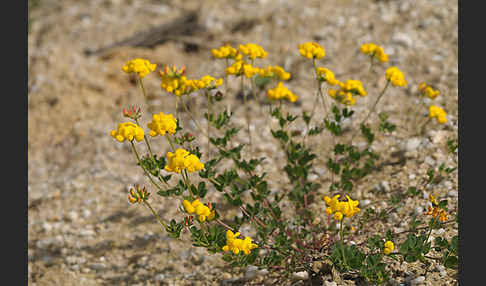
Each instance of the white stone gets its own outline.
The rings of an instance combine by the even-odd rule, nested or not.
[[[308,278],[308,273],[306,271],[303,271],[299,272],[293,273],[293,278],[301,280],[307,280]]]
[[[409,139],[406,144],[406,151],[408,151],[408,152],[416,150],[419,146],[421,142],[421,140],[419,138],[415,137]]]
[[[395,44],[404,45],[402,46],[408,47],[412,46],[413,42],[412,38],[408,35],[404,33],[395,33],[392,38],[392,42],[397,43]]]
[[[337,283],[333,281],[332,282],[330,281],[326,281],[324,282],[325,286],[337,286]]]
[[[245,271],[245,273],[244,278],[248,280],[252,280],[253,279],[257,276],[258,272],[258,267],[254,266],[248,266]]]
[[[423,276],[419,276],[417,277],[411,281],[411,285],[417,285],[424,282],[425,281],[425,277]]]
[[[363,208],[364,207],[368,206],[371,202],[371,200],[367,199],[363,200],[360,202],[360,204]]]

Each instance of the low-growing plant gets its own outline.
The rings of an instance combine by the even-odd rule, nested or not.
[[[408,230],[398,233],[389,228],[380,233],[371,226],[378,221],[387,222],[391,213],[402,207],[406,198],[417,197],[455,171],[455,167],[442,164],[438,170],[430,169],[421,184],[390,193],[390,208],[378,212],[372,207],[359,208],[359,198],[352,192],[362,180],[378,170],[377,163],[381,156],[373,147],[376,131],[387,135],[397,130],[396,125],[388,121],[389,115],[382,112],[378,114],[378,127],[369,122],[388,88],[400,88],[409,84],[398,67],[389,67],[385,73],[386,83],[355,130],[345,127],[357,114],[352,108],[358,97],[369,96],[360,80],[352,79],[340,82],[329,68],[319,66],[318,61],[325,56],[325,49],[315,41],[298,45],[299,54],[309,60],[317,88],[312,111],[303,110],[301,115],[292,113],[287,106],[300,98],[282,83],[292,76],[280,66],[257,67],[256,63],[268,55],[261,46],[251,43],[234,48],[228,44],[212,51],[213,56],[225,63],[224,80],[207,75],[199,79],[187,79],[185,67],[179,68],[166,66],[159,72],[162,90],[175,96],[176,104],[175,114],[154,113],[146,126],[149,130],[147,135],[140,121],[142,110],[133,106],[123,110],[123,116],[131,120],[119,124],[117,130],[111,130],[111,136],[121,143],[128,142],[140,167],[149,180],[149,186],[137,186],[129,192],[128,201],[133,204],[143,204],[149,209],[170,237],[178,238],[187,233],[193,246],[206,248],[209,253],[219,254],[231,266],[240,267],[251,265],[277,273],[284,279],[299,271],[307,271],[314,281],[319,281],[326,271],[312,266],[320,262],[330,263],[334,280],[343,276],[359,278],[373,284],[382,284],[391,277],[391,265],[394,261],[419,262],[428,267],[433,259],[449,268],[457,269],[458,261],[457,235],[450,239],[438,236],[429,241],[432,231],[450,223],[457,223],[448,207],[448,199],[437,201],[437,196],[429,195],[430,206],[423,215],[412,214]],[[272,189],[267,173],[261,171],[267,157],[256,157],[252,145],[248,97],[258,98],[265,87],[269,121],[277,124],[270,131],[277,149],[273,153],[283,152],[285,160],[275,164],[290,183],[278,190]],[[233,124],[233,112],[217,103],[228,98],[228,83],[230,76],[239,82],[244,101],[246,127]],[[151,205],[151,189],[158,195],[173,200],[180,205],[180,215],[167,221],[161,218]],[[121,68],[127,73],[134,73],[145,98],[144,78],[157,68],[146,59],[133,59]],[[202,94],[207,102],[207,109],[203,116],[207,123],[205,128],[182,98]],[[361,52],[369,57],[371,66],[384,64],[389,60],[382,47],[371,43],[361,45]],[[310,177],[316,166],[319,157],[331,174],[331,182],[327,190]],[[176,110],[180,103],[197,127],[196,135],[187,131]],[[333,139],[324,143],[331,147],[331,152],[322,156],[310,139],[315,138],[318,143],[325,132]],[[447,122],[447,114],[440,107],[430,106],[429,120],[435,118],[440,125]],[[155,154],[150,144],[164,137],[171,149],[164,155]],[[432,99],[440,93],[423,82],[418,89]],[[230,217],[223,212],[223,202],[239,210],[237,215]],[[248,144],[236,141],[235,137],[242,129],[246,129]],[[206,196],[213,192],[220,192],[225,202],[207,200]],[[452,139],[445,146],[452,155],[457,148],[457,142]],[[359,244],[350,240],[359,233],[365,239]],[[148,154],[141,154],[137,146],[143,141]],[[355,139],[360,134],[367,144],[357,144]],[[251,232],[242,232],[242,225],[251,225]],[[303,130],[296,125],[300,120],[307,127]],[[316,113],[318,106],[322,106],[322,113]],[[323,92],[324,87],[328,88],[327,97]],[[207,141],[207,145],[202,149],[202,141]],[[328,220],[320,220],[327,215]]]

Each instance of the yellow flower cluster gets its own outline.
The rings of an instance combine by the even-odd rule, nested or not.
[[[120,142],[124,142],[126,140],[131,141],[135,138],[138,142],[142,141],[144,138],[144,131],[142,128],[135,124],[131,122],[126,122],[124,123],[119,123],[118,126],[117,130],[112,130],[110,133],[111,136]]]
[[[148,193],[145,187],[141,188],[141,187],[137,185],[136,187],[136,191],[132,188],[130,189],[128,197],[129,202],[133,204],[136,203],[141,203],[144,201],[148,200],[150,193]]]
[[[146,75],[155,70],[156,66],[156,64],[152,64],[147,60],[139,58],[137,58],[127,62],[122,68],[123,71],[127,73],[137,73],[141,79],[142,78],[146,76]]]
[[[243,45],[239,45],[239,51],[243,54],[247,56],[251,59],[253,60],[256,58],[264,58],[267,56],[267,52],[260,46],[256,44],[252,43],[250,43]]]
[[[165,114],[162,112],[158,113],[160,114],[153,114],[152,118],[152,122],[148,122],[147,126],[150,130],[149,135],[153,137],[159,135],[164,136],[167,131],[169,134],[173,134],[176,132],[177,124],[177,119],[171,114]]]
[[[361,45],[361,52],[365,54],[367,54],[378,59],[379,61],[383,62],[387,62],[388,60],[388,55],[385,53],[383,48],[373,43],[366,43]]]
[[[340,86],[340,90],[330,89],[328,92],[329,96],[342,104],[349,105],[354,105],[356,101],[352,94],[357,94],[362,96],[366,96],[367,94],[362,85],[362,82],[358,80],[348,80],[343,83],[338,81],[338,85]]]
[[[224,44],[226,45],[222,46],[218,49],[212,49],[212,54],[217,58],[225,58],[229,59],[240,60],[242,59],[242,55],[238,50],[234,48],[230,45],[228,44]]]
[[[404,75],[403,74],[398,68],[394,66],[395,67],[391,67],[386,70],[386,79],[391,82],[394,86],[399,86],[403,87],[407,85],[407,81],[404,79]]]
[[[306,43],[298,45],[299,51],[302,56],[311,59],[315,59],[313,58],[319,59],[323,58],[325,56],[325,52],[324,48],[317,43],[315,42],[306,42]]]
[[[274,100],[286,99],[290,101],[290,102],[294,102],[299,98],[295,94],[291,92],[288,88],[284,86],[282,82],[279,82],[277,86],[275,88],[268,90],[267,95],[269,99]]]
[[[202,203],[197,199],[192,202],[192,203],[186,200],[183,201],[183,205],[186,212],[190,214],[194,214],[195,213],[197,215],[200,222],[203,222],[207,220],[210,221],[215,218],[215,211],[210,209],[210,208]]]
[[[387,255],[391,253],[394,249],[394,243],[391,241],[386,241],[384,245],[384,254]]]
[[[334,214],[333,219],[340,221],[344,218],[342,216],[351,217],[360,212],[360,209],[356,206],[358,206],[359,202],[358,200],[353,201],[350,197],[346,195],[347,201],[338,201],[340,195],[335,195],[332,199],[328,196],[324,196],[325,203],[329,206],[326,210],[326,214],[330,215]]]
[[[286,72],[282,67],[278,66],[269,66],[264,69],[260,69],[259,74],[264,77],[273,77],[277,78],[281,80],[288,80],[290,77],[290,73]]]
[[[448,120],[446,116],[447,116],[447,113],[441,108],[434,105],[431,105],[429,108],[429,117],[432,118],[436,118],[437,122],[440,124],[445,124]]]
[[[203,88],[214,88],[223,84],[223,80],[220,78],[217,79],[213,77],[208,75],[204,76],[199,80],[191,80],[187,79],[187,77],[182,74],[185,72],[174,72],[167,69],[163,72],[159,71],[161,78],[161,87],[168,92],[178,96],[189,94]]]
[[[419,84],[419,87],[418,87],[421,92],[427,96],[432,99],[435,99],[440,93],[440,91],[439,90],[435,90],[430,86],[428,85],[424,82],[423,82]]]
[[[258,248],[257,244],[252,243],[252,239],[249,237],[245,237],[245,239],[240,239],[236,238],[241,234],[238,232],[234,233],[230,230],[227,230],[226,237],[226,245],[221,249],[224,251],[231,251],[235,254],[238,254],[241,250],[245,255],[249,255],[252,249]]]
[[[204,164],[200,162],[198,157],[194,154],[190,154],[186,149],[178,148],[175,153],[169,152],[167,153],[168,163],[163,170],[170,172],[181,173],[181,171],[185,169],[189,173],[202,170],[204,168]]]
[[[260,68],[256,67],[254,67],[250,64],[244,63],[246,62],[239,60],[241,61],[236,61],[224,71],[227,73],[225,74],[238,76],[241,75],[245,75],[245,77],[250,78],[257,74],[260,74],[261,70]]]
[[[429,195],[429,199],[432,204],[432,206],[429,206],[426,215],[432,215],[435,219],[438,215],[440,221],[443,222],[447,221],[448,217],[447,216],[447,212],[443,209],[439,208],[438,203],[434,195]]]
[[[330,85],[332,86],[341,84],[340,83],[339,81],[335,79],[335,77],[334,73],[330,70],[326,68],[322,67],[317,67],[316,69],[316,73],[319,78],[325,81]]]

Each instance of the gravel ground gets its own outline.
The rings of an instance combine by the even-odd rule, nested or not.
[[[377,66],[369,73],[369,62],[358,50],[362,43],[371,41],[384,46],[392,65],[399,66],[409,83],[406,88],[390,88],[380,102],[378,110],[390,113],[390,120],[399,126],[391,135],[376,134],[375,150],[381,154],[380,163],[384,163],[381,171],[367,177],[354,191],[362,206],[380,210],[387,207],[386,200],[392,191],[414,185],[425,176],[427,169],[447,162],[447,166],[457,166],[457,156],[449,156],[444,146],[448,138],[457,137],[458,75],[458,1],[438,0],[395,1],[343,0],[319,1],[222,1],[140,1],[103,0],[97,1],[60,1],[38,0],[29,2],[28,77],[28,281],[30,285],[272,285],[277,277],[252,269],[233,269],[226,267],[219,255],[208,255],[206,250],[192,247],[186,234],[179,240],[170,239],[145,208],[128,205],[127,190],[135,184],[148,184],[127,144],[118,144],[108,134],[122,118],[120,110],[130,104],[145,106],[139,89],[120,68],[128,59],[144,57],[157,64],[187,64],[189,78],[207,74],[222,75],[223,65],[213,61],[209,50],[229,41],[234,44],[254,42],[263,46],[269,55],[262,63],[282,66],[293,75],[288,85],[299,97],[299,104],[286,107],[296,113],[312,108],[314,94],[311,65],[298,54],[297,44],[317,40],[327,51],[321,64],[333,70],[338,78],[350,77],[362,80],[370,96],[359,98],[353,123],[357,124],[385,83],[383,66]],[[100,48],[152,27],[168,22],[182,14],[185,9],[198,9],[200,23],[212,36],[193,35],[189,40],[199,44],[195,51],[178,39],[150,48],[120,47],[103,56],[87,56],[83,51]],[[271,121],[265,115],[267,106],[252,103],[252,125],[255,157],[269,156],[261,171],[269,173],[270,187],[275,190],[288,183],[277,168],[283,157],[270,138]],[[433,103],[447,110],[449,122],[443,126],[429,124],[424,135],[414,135],[416,125],[409,109],[422,105],[423,114],[429,101],[419,102],[416,96],[418,83],[423,81],[434,84],[442,93]],[[393,268],[393,285],[457,285],[457,272],[436,266],[424,276],[424,269],[417,263],[397,263]],[[428,193],[424,197],[410,198],[387,225],[375,224],[377,232],[391,226],[397,232],[406,229],[410,212],[422,213],[426,208]],[[144,82],[155,111],[172,112],[175,104],[173,98],[162,93],[156,75],[149,75]],[[322,195],[328,190],[329,178],[324,162],[330,146],[325,135],[321,141],[313,141],[319,154],[313,178],[322,184]],[[429,191],[449,200],[450,209],[457,211],[457,170],[452,176]],[[181,217],[180,211],[170,199],[153,196],[153,204],[163,218]],[[229,96],[236,123],[245,126],[243,109],[233,96]],[[169,146],[160,140],[154,147],[156,153],[164,154]],[[310,206],[325,219],[323,201]],[[447,238],[456,235],[458,230],[451,225],[443,230]],[[386,164],[398,160],[392,155],[399,153],[406,159],[400,164]],[[205,110],[204,100],[196,97],[193,103]],[[236,94],[237,82],[230,83],[230,94]],[[237,141],[246,142],[245,132],[240,132]],[[213,191],[208,198],[218,200],[219,193]],[[294,284],[305,283],[296,274]],[[196,130],[184,113],[189,129]],[[149,116],[145,114],[141,122],[149,122]],[[326,281],[324,285],[337,285]]]

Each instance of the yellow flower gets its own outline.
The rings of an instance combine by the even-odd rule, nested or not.
[[[314,42],[306,42],[306,43],[298,45],[299,51],[302,56],[311,59],[315,58],[316,59],[320,59],[324,57],[325,56],[325,52],[324,48],[319,45],[318,43]]]
[[[153,137],[159,135],[164,136],[166,132],[170,134],[174,134],[176,132],[177,124],[177,119],[171,114],[167,114],[167,115],[162,112],[158,113],[160,114],[153,114],[152,118],[152,122],[148,122],[147,126],[150,130],[149,135]]]
[[[142,78],[146,76],[146,75],[155,70],[156,66],[156,64],[152,64],[147,60],[139,58],[137,58],[127,62],[122,68],[123,71],[127,73],[137,73],[141,79]]]
[[[383,48],[373,43],[366,43],[361,45],[361,52],[377,59],[382,62],[387,62],[388,60],[388,55],[385,53]]]
[[[253,243],[251,238],[249,237],[245,237],[245,239],[241,239],[237,238],[240,234],[239,232],[234,233],[230,230],[227,230],[226,235],[226,245],[221,249],[224,251],[231,251],[235,254],[237,254],[241,251],[242,252],[246,255],[250,254],[252,249],[258,248],[258,245]]]
[[[326,196],[323,198],[328,207],[326,210],[326,214],[330,215],[334,214],[333,218],[339,221],[343,219],[343,216],[351,217],[360,212],[360,209],[356,206],[358,206],[359,202],[358,200],[354,201],[348,196],[346,194],[347,201],[339,201],[340,194],[338,194],[331,199],[330,197]]]
[[[223,81],[221,78],[217,79],[211,76],[207,75],[205,76],[204,76],[199,80],[195,80],[195,85],[198,89],[209,88],[209,89],[214,88],[218,86],[222,85]]]
[[[330,70],[326,68],[321,67],[317,67],[316,69],[316,73],[318,77],[325,81],[331,86],[338,85],[341,83],[339,81],[335,79],[335,77],[334,73]]]
[[[241,60],[242,59],[242,55],[238,50],[234,48],[230,45],[228,44],[224,44],[226,45],[222,46],[218,49],[212,49],[212,54],[217,58],[225,58],[237,60]]]
[[[438,204],[437,199],[436,201],[436,197],[431,194],[430,193],[429,198],[430,202],[435,206],[439,205]]]
[[[209,221],[213,219],[214,217],[214,209],[212,212],[209,207],[203,204],[197,199],[192,202],[192,203],[186,200],[183,201],[183,205],[185,210],[188,214],[193,214],[195,213],[197,215],[200,222],[203,222],[207,220]]]
[[[339,82],[338,84],[343,91],[361,95],[361,96],[365,96],[368,94],[367,93],[364,89],[360,80],[346,80],[346,82],[342,83]]]
[[[447,114],[442,108],[432,105],[429,108],[429,117],[432,118],[436,118],[437,122],[440,124],[445,124],[448,120],[446,116],[447,116]]]
[[[395,67],[391,67],[386,70],[386,79],[391,82],[394,86],[399,86],[403,87],[407,85],[407,81],[404,79],[404,75],[403,74],[398,68],[394,66]]]
[[[264,58],[267,56],[267,52],[260,46],[256,44],[252,43],[250,43],[243,45],[239,45],[239,49],[241,53],[247,56],[251,59],[253,60],[256,58]]]
[[[204,169],[204,164],[200,162],[198,157],[181,148],[178,148],[175,153],[169,152],[167,153],[168,163],[163,170],[170,172],[181,173],[181,171],[185,169],[189,173],[197,171]]]
[[[387,255],[391,253],[394,249],[394,245],[392,241],[386,241],[384,245],[384,254]]]
[[[282,82],[279,82],[277,86],[275,88],[268,90],[267,95],[268,98],[272,100],[276,100],[285,99],[289,100],[291,102],[295,102],[298,98],[296,95],[291,92],[288,88],[284,86]]]
[[[429,97],[429,98],[434,99],[440,94],[440,92],[439,90],[435,90],[430,86],[428,85],[424,82],[423,82],[419,84],[419,89],[421,92],[422,93]]]
[[[135,124],[130,122],[127,122],[123,123],[119,123],[118,126],[117,130],[112,130],[110,133],[111,136],[120,142],[124,142],[125,140],[132,141],[134,139],[139,142],[144,139],[144,131],[142,128]]]
[[[273,77],[277,78],[281,80],[288,80],[290,77],[290,73],[286,72],[282,67],[278,66],[269,66],[264,69],[260,69],[260,73],[259,71],[260,76],[267,77]]]

